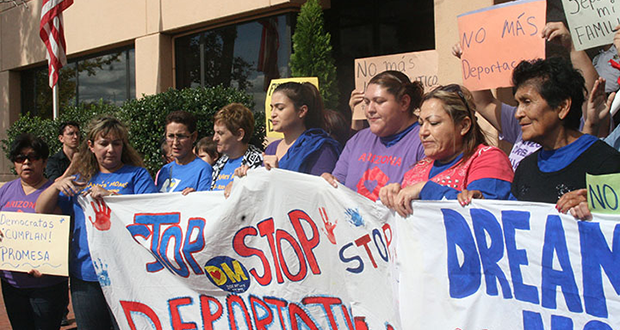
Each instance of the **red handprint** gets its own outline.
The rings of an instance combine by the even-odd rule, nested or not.
[[[331,243],[335,245],[336,243],[336,239],[334,234],[334,230],[337,224],[338,220],[336,219],[335,223],[332,224],[329,220],[324,207],[320,207],[319,210],[325,229],[320,229],[327,235],[328,239]]]
[[[99,206],[99,210],[95,207],[95,203],[91,201],[91,205],[96,216],[96,220],[94,222],[90,216],[88,217],[90,222],[95,226],[95,228],[101,231],[105,231],[109,230],[111,226],[110,215],[111,211],[109,207],[105,203],[103,200],[97,200],[97,205]]]

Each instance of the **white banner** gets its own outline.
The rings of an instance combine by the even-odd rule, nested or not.
[[[236,181],[231,197],[226,201],[219,192],[108,197],[104,205],[92,205],[83,199],[86,213],[97,220],[88,230],[92,256],[107,299],[122,329],[507,329],[611,329],[620,326],[620,230],[616,231],[616,221],[577,222],[570,217],[559,215],[552,205],[531,203],[478,201],[466,209],[453,202],[416,202],[414,215],[404,219],[342,186],[335,190],[321,178],[284,171],[259,169]]]

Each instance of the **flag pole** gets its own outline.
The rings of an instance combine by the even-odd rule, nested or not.
[[[57,82],[53,87],[53,119],[55,119],[58,117],[59,113],[59,106],[58,87],[59,83]]]

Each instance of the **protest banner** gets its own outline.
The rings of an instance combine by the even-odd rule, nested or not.
[[[620,214],[620,203],[619,199],[620,191],[620,174],[592,175],[586,174],[587,197],[588,207],[592,213],[609,214]]]
[[[201,192],[183,196],[179,193],[107,197],[99,219],[111,226],[87,226],[91,252],[106,298],[122,329],[527,329],[612,329],[620,325],[620,264],[616,263],[620,238],[617,221],[579,222],[569,216],[559,214],[551,204],[477,200],[468,207],[461,207],[456,201],[414,202],[414,215],[404,218],[340,185],[335,190],[321,178],[277,169],[257,169],[235,180],[231,198],[225,201],[221,192]],[[95,217],[101,209],[82,199],[81,203],[88,216]]]
[[[70,221],[68,216],[63,216],[17,212],[0,212],[0,230],[4,236],[0,242],[0,269],[23,272],[28,272],[33,269],[39,270],[42,274],[68,276],[68,254]]]
[[[581,50],[609,44],[613,42],[614,33],[613,29],[620,24],[620,9],[616,9],[617,5],[616,0],[562,0],[563,7],[572,38],[574,46],[576,50]]]
[[[271,98],[275,89],[281,84],[289,82],[298,82],[300,83],[309,82],[316,86],[319,90],[319,82],[317,77],[293,77],[295,78],[290,78],[272,79],[270,83],[269,87],[266,93],[265,106],[266,133],[266,137],[276,138],[280,139],[283,138],[283,134],[279,132],[275,132],[272,125],[271,118]]]
[[[408,76],[411,81],[419,81],[424,87],[426,92],[439,84],[438,77],[438,55],[435,49],[426,51],[413,52],[355,59],[354,63],[355,77],[355,89],[359,91],[365,91],[367,85],[371,78],[380,73],[387,70],[392,70],[401,72]],[[355,107],[353,111],[353,121],[360,120],[365,120],[365,105],[363,102]]]
[[[505,3],[462,14],[458,16],[459,41],[463,51],[461,59],[464,86],[473,91],[512,86],[511,75],[514,68],[523,60],[529,60],[539,58],[545,58],[545,41],[541,36],[541,32],[545,25],[545,18],[546,2],[542,0],[524,0]]]

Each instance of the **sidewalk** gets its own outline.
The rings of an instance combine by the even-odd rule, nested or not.
[[[4,306],[4,299],[0,290],[0,329],[7,330],[12,329]],[[65,330],[76,330],[77,328],[75,321],[73,310],[71,304],[69,304],[69,311],[68,318],[71,323],[70,325],[59,328]],[[13,330],[18,330],[17,328]]]

